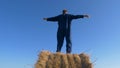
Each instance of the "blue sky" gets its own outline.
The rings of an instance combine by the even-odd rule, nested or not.
[[[119,55],[120,49],[120,18],[120,10],[119,5],[120,7],[120,1],[118,0],[68,0],[70,1],[64,0],[0,0],[0,68],[32,68],[38,58],[38,55],[41,50],[48,50],[52,52],[56,52],[56,43],[57,45],[56,39],[57,23],[55,22],[48,22],[43,20],[44,17],[50,17],[55,16],[61,14],[62,9],[68,9],[69,13],[72,14],[78,15],[83,14],[89,14],[91,18],[87,19],[88,18],[73,20],[72,23],[72,45],[73,43],[72,49],[72,53],[77,53],[85,52],[89,54],[90,54],[92,62],[96,61],[94,64],[94,68],[119,68],[120,58],[119,60],[120,54]],[[65,41],[62,50],[65,54]]]

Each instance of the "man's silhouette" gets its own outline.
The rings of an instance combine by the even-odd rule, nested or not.
[[[59,15],[54,17],[46,18],[42,18],[45,20],[49,21],[58,22],[58,26],[57,37],[57,48],[56,52],[60,52],[63,45],[64,37],[66,40],[66,51],[67,53],[71,53],[71,49],[72,45],[71,40],[71,21],[74,19],[82,18],[87,17],[87,18],[90,16],[86,15],[75,15],[67,14],[68,12],[66,9],[61,12],[63,13]]]

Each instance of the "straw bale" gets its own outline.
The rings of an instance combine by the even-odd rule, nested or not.
[[[92,68],[92,63],[90,61],[89,55],[85,54],[86,53],[76,54],[64,54],[59,52],[55,53],[52,53],[48,51],[42,51],[39,56],[38,60],[35,65],[35,68]]]
[[[73,54],[73,56],[76,68],[81,68],[81,60],[78,54]]]

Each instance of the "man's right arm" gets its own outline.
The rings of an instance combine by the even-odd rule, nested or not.
[[[43,19],[43,20],[52,21],[58,21],[58,16],[54,16],[56,17],[44,18]]]
[[[47,18],[43,18],[43,20],[47,20]]]

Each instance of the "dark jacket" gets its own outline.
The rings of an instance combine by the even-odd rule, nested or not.
[[[53,21],[58,22],[58,30],[65,30],[70,31],[71,27],[71,21],[74,19],[83,18],[85,16],[81,15],[76,15],[66,14],[62,14],[54,17],[47,18],[47,21]]]

